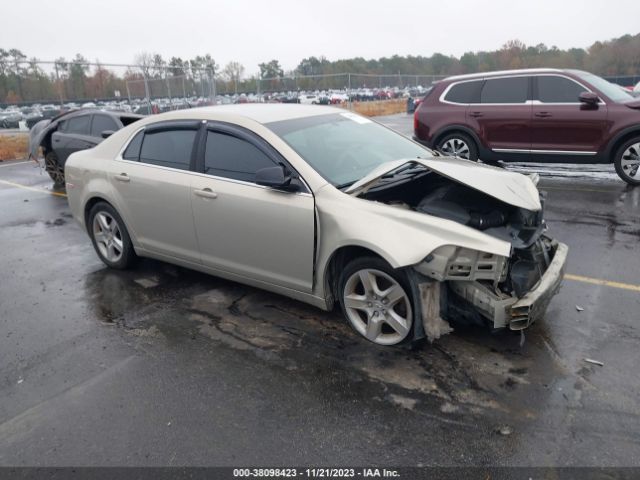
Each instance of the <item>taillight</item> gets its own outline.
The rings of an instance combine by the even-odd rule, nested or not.
[[[414,128],[414,132],[417,136],[418,126],[418,110],[417,108],[414,112],[414,123],[413,121]]]

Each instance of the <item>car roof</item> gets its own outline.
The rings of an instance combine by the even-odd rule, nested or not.
[[[121,117],[136,118],[140,119],[145,117],[144,116],[127,112],[110,111],[92,108],[86,108],[82,109],[74,109],[64,112],[57,116],[52,119],[52,123],[59,120],[64,120],[78,116],[89,114],[93,114],[98,113],[107,115],[113,117]]]
[[[470,79],[478,79],[499,76],[519,75],[553,73],[573,73],[577,70],[572,70],[548,68],[531,68],[527,69],[519,69],[496,71],[482,72],[470,74],[451,76],[444,79],[443,82],[456,81]]]
[[[211,119],[217,118],[221,114],[243,117],[261,124],[301,118],[347,112],[345,109],[325,106],[294,104],[268,104],[246,103],[244,104],[220,105],[180,110],[154,115],[151,118],[158,121],[174,120],[189,118],[207,119],[211,116]]]

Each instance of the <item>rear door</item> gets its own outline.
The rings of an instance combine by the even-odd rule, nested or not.
[[[72,117],[64,121],[58,129],[52,135],[52,146],[60,162],[63,166],[70,154],[74,152],[91,148],[95,145],[94,141],[90,134],[91,113],[84,114]]]
[[[313,281],[314,241],[315,235],[315,209],[313,195],[303,186],[299,192],[286,192],[258,185],[254,182],[256,170],[277,165],[285,161],[271,146],[251,133],[242,129],[220,125],[210,125],[204,145],[201,174],[194,176],[192,187],[193,212],[202,261],[207,266],[247,278],[304,292],[311,292]]]
[[[141,247],[150,252],[199,264],[199,258],[191,206],[191,180],[193,176],[194,154],[194,147],[199,125],[197,121],[175,121],[155,124],[148,126],[133,138],[119,159],[114,161],[108,175],[109,181],[118,194],[118,207],[124,218],[128,228],[132,229]]]
[[[516,157],[521,160],[528,160],[531,146],[531,131],[532,109],[530,100],[531,80],[529,76],[508,76],[510,77],[487,78],[481,90],[479,103],[471,104],[467,110],[467,122],[479,135],[482,142],[489,148],[501,156],[509,157]]]
[[[532,124],[532,148],[533,158],[551,157],[555,156],[560,161],[567,161],[566,156],[580,156],[584,159],[595,155],[607,131],[607,108],[603,101],[594,106],[581,103],[578,98],[580,93],[591,90],[572,79],[561,75],[535,75],[534,84],[533,119]]]

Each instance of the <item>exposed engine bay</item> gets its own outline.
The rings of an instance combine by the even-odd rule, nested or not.
[[[545,227],[543,219],[543,210],[533,212],[507,204],[487,194],[448,179],[434,172],[425,172],[404,181],[399,181],[388,184],[381,182],[375,187],[362,194],[362,198],[413,210],[460,223],[510,243],[515,248],[528,248],[538,239]],[[541,194],[541,204],[544,204],[544,194]]]
[[[414,268],[423,275],[438,281],[445,281],[450,286],[446,289],[448,299],[443,305],[443,317],[449,316],[447,310],[458,319],[464,317],[474,323],[487,323],[488,319],[494,328],[509,327],[513,329],[526,328],[533,320],[528,313],[519,317],[511,312],[511,306],[538,285],[552,262],[557,245],[555,241],[544,235],[546,228],[543,218],[543,210],[531,211],[508,204],[487,194],[449,179],[433,171],[426,171],[407,178],[387,182],[383,180],[359,196],[363,198],[453,221],[510,243],[512,247],[510,258],[502,257],[453,246],[441,247],[427,256],[423,262]],[[540,193],[540,202],[544,208],[544,193]]]

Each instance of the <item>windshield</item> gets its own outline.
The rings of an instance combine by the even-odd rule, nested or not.
[[[615,102],[623,102],[628,101],[634,98],[633,96],[622,89],[617,85],[610,82],[600,77],[590,73],[578,71],[574,73],[600,91],[610,99]]]
[[[265,125],[279,136],[322,176],[335,186],[346,186],[358,180],[380,165],[393,160],[412,158],[428,158],[432,156],[430,151],[399,134],[366,118],[348,112],[288,120],[270,123]]]

